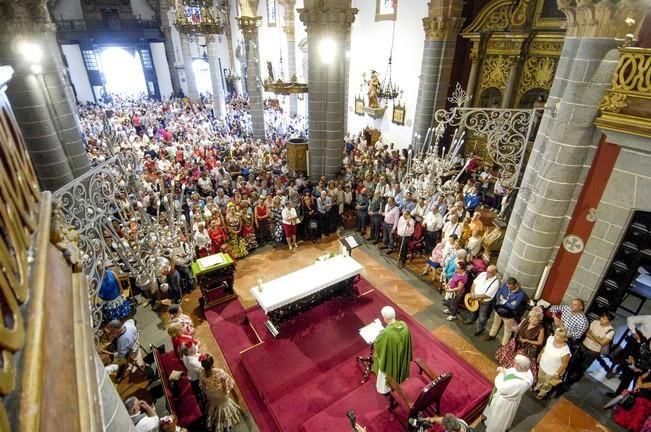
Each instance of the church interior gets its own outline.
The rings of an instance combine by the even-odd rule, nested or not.
[[[0,432],[160,432],[398,432],[651,431],[651,282],[651,0],[0,0],[0,173]]]

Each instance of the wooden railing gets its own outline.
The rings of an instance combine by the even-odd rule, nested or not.
[[[94,360],[95,356],[90,315],[87,279],[81,271],[77,242],[78,235],[67,226],[49,192],[41,192],[23,139],[5,92],[12,75],[12,68],[0,66],[0,292],[0,357],[0,432],[35,432],[55,430],[97,432],[102,430],[101,406]]]
[[[601,129],[622,132],[651,138],[651,49],[631,47],[620,48],[621,54],[617,68],[612,78],[611,87],[605,94],[600,106],[601,114],[595,122]]]

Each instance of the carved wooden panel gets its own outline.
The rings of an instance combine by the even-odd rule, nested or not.
[[[4,397],[14,390],[16,383],[16,371],[14,367],[14,354],[23,347],[25,339],[25,325],[20,307],[29,297],[28,277],[29,253],[36,224],[36,207],[39,195],[38,184],[23,140],[20,134],[5,94],[6,83],[10,78],[12,73],[10,68],[3,66],[0,70],[0,269],[0,396]],[[0,404],[0,431],[9,431],[9,424],[4,406]]]

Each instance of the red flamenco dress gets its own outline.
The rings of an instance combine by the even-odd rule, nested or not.
[[[208,230],[208,234],[212,241],[212,252],[213,254],[221,252],[225,243],[228,241],[228,235],[224,229],[219,224],[213,223]]]
[[[614,422],[630,431],[637,432],[642,432],[647,420],[651,415],[651,392],[647,388],[632,392],[635,396],[634,403],[628,410],[618,404],[614,410],[613,417]]]

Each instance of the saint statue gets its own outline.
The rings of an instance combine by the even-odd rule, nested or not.
[[[377,374],[376,387],[378,393],[385,394],[389,393],[391,389],[386,380],[386,376],[392,377],[396,382],[400,383],[406,380],[409,375],[410,363],[413,358],[411,336],[406,323],[395,319],[395,309],[389,306],[385,306],[381,311],[383,319],[387,325],[379,334],[374,342],[374,354],[373,371]]]
[[[271,62],[272,61],[267,61],[267,68],[269,80],[270,79],[273,83],[274,79],[273,66]]]
[[[380,91],[381,85],[377,72],[375,70],[371,70],[371,75],[369,79],[364,81],[368,86],[368,106],[372,108],[379,108],[379,103],[378,96]]]

